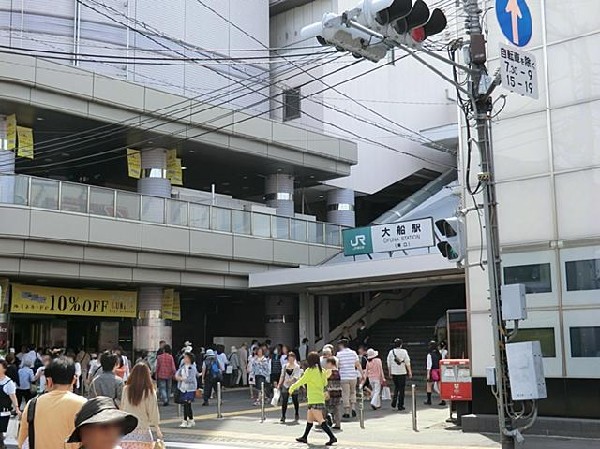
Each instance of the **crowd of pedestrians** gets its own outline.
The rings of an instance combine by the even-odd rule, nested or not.
[[[412,377],[411,359],[401,339],[394,340],[392,348],[382,360],[377,350],[368,346],[369,336],[364,323],[358,329],[356,339],[352,340],[348,331],[335,345],[327,344],[318,352],[310,351],[307,338],[295,349],[266,340],[231,346],[227,353],[222,345],[196,351],[189,340],[176,352],[163,340],[154,354],[144,353],[132,364],[121,347],[99,353],[55,349],[37,351],[34,346],[24,347],[18,355],[12,352],[0,361],[0,436],[6,432],[12,414],[20,418],[18,445],[21,449],[53,449],[57,447],[111,449],[119,442],[122,449],[152,449],[162,437],[159,406],[167,407],[173,402],[182,406],[182,428],[195,427],[193,404],[200,397],[204,407],[213,399],[218,385],[224,388],[249,386],[250,396],[255,406],[270,402],[281,407],[280,423],[287,423],[289,406],[294,408],[294,421],[300,421],[300,402],[306,399],[308,406],[305,433],[296,440],[305,443],[313,426],[318,425],[329,438],[327,446],[338,442],[333,432],[342,428],[342,422],[357,417],[357,392],[366,393],[374,410],[381,408],[383,399],[390,399],[393,410],[404,411],[406,379]],[[440,361],[448,355],[444,345],[431,342],[425,363],[427,370],[427,404],[431,405],[434,392],[439,393]],[[96,431],[116,424],[106,433]]]

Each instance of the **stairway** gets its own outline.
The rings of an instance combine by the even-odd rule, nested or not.
[[[465,308],[465,284],[456,284],[437,287],[432,290],[400,318],[392,320],[380,320],[370,328],[370,346],[378,350],[387,370],[385,360],[395,338],[402,338],[404,342],[404,348],[408,351],[411,361],[414,383],[422,387],[425,383],[426,373],[426,358],[428,347],[428,343],[434,336],[435,325],[437,321],[447,310]]]

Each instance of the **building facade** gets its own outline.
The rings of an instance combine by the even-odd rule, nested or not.
[[[494,95],[507,94],[506,105],[493,122],[493,148],[499,206],[498,210],[504,283],[524,283],[527,288],[528,319],[521,324],[517,339],[541,341],[549,399],[539,401],[540,413],[546,415],[597,418],[600,412],[597,386],[600,351],[600,280],[600,214],[597,207],[600,178],[597,117],[600,112],[600,65],[595,50],[600,41],[600,34],[594,17],[600,12],[598,2],[584,1],[568,4],[551,0],[528,2],[532,14],[533,30],[532,39],[524,49],[533,53],[537,60],[539,99],[530,99],[498,89]],[[474,383],[474,412],[493,413],[494,401],[485,382],[485,368],[493,365],[486,273],[478,266],[481,248],[479,223],[475,213],[468,215],[468,248],[467,288],[470,319],[471,343]],[[489,66],[492,73],[498,66],[498,43],[506,43],[494,14],[490,12],[487,16]],[[460,158],[466,162],[466,143],[463,139]]]
[[[81,347],[102,350],[119,344],[132,351],[153,350],[161,338],[178,344],[189,339],[201,346],[220,336],[234,336],[241,341],[270,334],[293,345],[296,339],[297,297],[248,291],[248,273],[282,267],[317,264],[339,252],[342,227],[307,212],[296,191],[348,174],[357,159],[355,143],[268,118],[268,1],[256,0],[251,11],[242,11],[229,1],[171,2],[167,9],[162,1],[103,2],[79,1],[10,3],[0,10],[0,35],[8,51],[0,57],[0,183],[2,310],[2,344]]]

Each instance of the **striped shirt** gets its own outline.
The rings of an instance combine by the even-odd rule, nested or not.
[[[339,366],[340,379],[343,381],[346,380],[352,380],[357,378],[356,365],[358,361],[358,356],[356,352],[349,348],[345,348],[345,349],[338,351],[337,355]]]

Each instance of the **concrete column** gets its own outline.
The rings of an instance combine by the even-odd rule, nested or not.
[[[6,118],[4,115],[0,115],[0,175],[11,175],[15,173],[15,152],[7,150],[6,127]],[[0,176],[0,202],[5,203],[14,203],[14,194],[15,178],[10,176]]]
[[[313,296],[306,293],[302,293],[299,295],[298,324],[298,341],[301,342],[304,338],[308,339],[310,348],[314,348],[315,341],[314,306],[314,301]]]
[[[161,309],[163,294],[163,287],[140,287],[138,294],[138,318],[134,327],[134,351],[156,351],[161,340],[172,343],[172,331],[171,322],[161,318]]]
[[[350,189],[339,189],[335,188],[327,193],[327,221],[334,224],[352,227],[355,227],[355,210],[354,191]]]
[[[142,168],[145,176],[138,180],[138,193],[146,195],[168,198],[171,198],[171,183],[166,177],[167,166],[166,155],[166,149],[162,148],[143,149],[141,154],[142,160]]]
[[[265,199],[268,206],[277,209],[277,215],[289,217],[294,216],[294,200],[293,196],[294,192],[294,177],[290,175],[278,173],[267,176],[265,183]]]
[[[296,327],[298,322],[298,318],[296,310],[296,299],[292,297],[280,295],[270,295],[265,297],[265,335],[275,344],[281,343],[295,347],[298,343],[296,339]]]

